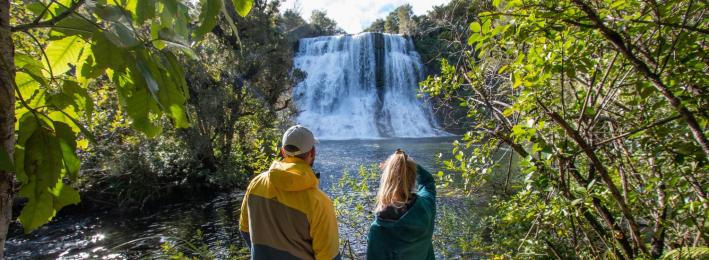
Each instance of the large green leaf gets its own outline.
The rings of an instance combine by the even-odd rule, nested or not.
[[[253,5],[253,0],[232,0],[232,2],[237,12],[240,16],[245,17],[250,11]]]
[[[155,17],[156,4],[156,0],[127,0],[125,7],[127,11],[131,12],[133,21],[139,24],[143,24],[146,20],[151,19]]]
[[[62,155],[62,157],[66,171],[71,179],[74,180],[77,178],[80,167],[80,161],[75,152],[77,144],[76,143],[76,136],[74,130],[68,124],[61,122],[54,121],[54,124]]]
[[[49,126],[43,125],[36,128],[34,132],[28,138],[24,146],[23,170],[27,177],[26,182],[22,183],[18,195],[28,198],[28,202],[22,210],[18,219],[27,233],[46,223],[54,216],[55,212],[53,205],[53,199],[50,190],[55,188],[57,183],[61,181],[63,163],[60,145],[58,140],[52,130]]]
[[[217,18],[223,7],[223,3],[222,0],[200,0],[201,8],[199,18],[200,26],[194,31],[194,40],[199,41],[204,35],[212,30],[217,23]]]
[[[53,197],[53,201],[54,215],[58,211],[65,206],[73,204],[78,204],[80,201],[80,196],[79,192],[75,189],[61,182],[59,182],[55,188],[51,190]]]
[[[43,65],[41,61],[36,59],[30,55],[20,52],[16,52],[14,59],[16,68],[20,71],[26,72],[28,74],[36,81],[43,84],[46,84],[47,80],[44,76],[43,70],[46,70]]]
[[[186,102],[189,95],[187,81],[186,83],[184,72],[181,64],[175,56],[170,53],[165,53],[168,67],[169,77],[174,83],[174,89],[170,89],[170,93],[166,93],[169,97],[170,101],[165,103],[168,104],[168,112],[170,116],[174,121],[175,126],[178,128],[185,128],[190,126],[190,125],[185,108]]]
[[[155,45],[160,49],[166,48],[171,51],[176,52],[180,52],[185,54],[192,59],[196,58],[196,55],[185,39],[179,35],[170,30],[166,28],[163,28],[158,31],[158,40],[154,41]]]
[[[168,52],[152,52],[154,53],[142,52],[136,65],[146,83],[151,93],[155,98],[162,110],[166,112],[169,117],[173,119],[178,127],[187,127],[189,125],[184,108],[187,98],[186,87],[186,83],[184,79],[184,73],[173,54]]]
[[[131,66],[129,70],[111,73],[112,81],[116,82],[121,105],[126,111],[128,116],[131,120],[131,126],[135,129],[145,134],[149,137],[153,137],[159,134],[163,130],[159,123],[151,120],[157,118],[161,115],[161,110],[157,103],[150,93],[143,77],[135,66]]]
[[[103,35],[98,35],[92,39],[94,40],[91,49],[91,54],[87,57],[92,57],[89,67],[85,68],[82,67],[87,65],[82,65],[81,73],[85,73],[84,77],[96,77],[104,73],[106,68],[110,68],[119,71],[126,67],[126,63],[129,63],[128,59],[129,57],[126,50],[119,48]]]
[[[88,119],[93,111],[93,103],[92,98],[88,93],[86,89],[79,86],[77,82],[68,80],[65,80],[61,91],[48,97],[46,103],[52,105],[56,108],[74,117],[78,117],[82,111],[85,117]]]
[[[53,205],[53,198],[51,194],[47,192],[39,194],[40,196],[30,199],[27,203],[22,209],[18,218],[19,222],[23,225],[25,233],[29,233],[40,226],[49,222],[55,213]]]
[[[131,22],[130,17],[126,15],[120,7],[116,6],[110,6],[97,4],[95,11],[97,15],[106,21],[107,25],[103,35],[116,46],[123,48],[130,48],[138,46],[142,43],[133,29]]]
[[[49,65],[43,60],[46,66],[51,66],[51,71],[55,77],[56,76],[63,74],[70,70],[69,64],[76,64],[78,59],[85,44],[85,42],[78,36],[70,36],[58,40],[50,41],[45,50],[46,55],[49,60]]]
[[[82,18],[75,14],[72,14],[57,22],[52,28],[51,35],[54,36],[58,36],[62,37],[76,35],[80,35],[85,38],[88,38],[99,32],[99,26],[83,18]]]
[[[37,90],[39,90],[39,83],[33,77],[26,73],[18,70],[15,77],[15,81],[20,93],[25,100],[28,100],[32,98]]]

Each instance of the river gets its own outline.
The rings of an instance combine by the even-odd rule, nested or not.
[[[205,245],[215,258],[223,259],[241,249],[243,254],[243,243],[238,232],[238,214],[243,192],[217,194],[213,199],[199,203],[172,204],[128,215],[112,211],[64,214],[60,212],[57,217],[48,224],[29,234],[23,234],[20,225],[16,222],[11,225],[6,246],[5,256],[9,259],[81,259],[92,258],[115,259],[154,258],[164,257],[161,244],[168,242],[188,247],[192,244],[197,248]],[[435,138],[329,141],[321,141],[317,146],[317,158],[313,168],[321,174],[321,188],[329,193],[329,187],[336,182],[344,170],[355,171],[361,165],[377,164],[385,159],[398,148],[402,148],[420,164],[435,173],[437,154],[442,154],[444,159],[450,157],[451,143],[456,137],[439,137]]]

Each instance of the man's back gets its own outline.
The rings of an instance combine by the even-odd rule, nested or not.
[[[252,259],[332,259],[338,257],[338,240],[337,225],[331,200],[318,188],[318,181],[309,165],[297,157],[289,157],[281,161],[274,162],[270,169],[252,180],[242,203],[240,226],[242,234],[252,248]]]

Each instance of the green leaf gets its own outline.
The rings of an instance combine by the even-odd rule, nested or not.
[[[25,54],[26,53],[16,52],[14,59],[16,68],[21,71],[28,73],[34,80],[41,84],[46,84],[47,80],[44,76],[43,70],[46,70],[42,62],[29,55]]]
[[[18,221],[23,225],[25,233],[28,234],[42,225],[48,223],[55,214],[53,206],[53,199],[51,193],[43,193],[38,197],[28,200],[28,202],[22,209],[18,218]]]
[[[5,149],[0,149],[0,171],[14,171],[14,165],[8,153]]]
[[[34,132],[27,139],[24,147],[23,170],[27,178],[22,184],[18,195],[28,198],[28,202],[22,210],[18,219],[27,233],[46,223],[53,217],[56,212],[52,204],[53,200],[49,190],[54,189],[61,180],[61,171],[63,167],[60,145],[58,140],[52,131],[48,126],[43,125],[36,128]]]
[[[48,65],[44,60],[45,66],[51,66],[51,70],[54,76],[58,76],[63,74],[70,70],[69,64],[76,64],[78,59],[85,44],[85,42],[78,36],[71,36],[50,42],[45,49],[45,52],[49,61]]]
[[[61,151],[64,164],[66,170],[69,174],[69,176],[72,180],[76,180],[78,173],[80,169],[80,161],[75,152],[77,144],[76,143],[76,137],[74,132],[70,126],[62,122],[55,121],[54,124]]]
[[[473,33],[477,33],[481,32],[481,26],[479,22],[472,22],[470,25],[470,29]]]
[[[196,55],[193,50],[189,46],[186,40],[172,31],[166,28],[162,28],[158,33],[158,38],[159,40],[155,43],[159,42],[162,44],[156,44],[156,48],[161,49],[166,48],[174,52],[181,52],[185,54],[190,58],[195,59]],[[157,46],[163,46],[161,47]]]
[[[94,43],[92,44],[90,57],[93,57],[92,62],[89,64],[82,65],[82,73],[87,73],[83,76],[91,78],[96,77],[104,73],[106,68],[110,68],[119,71],[126,67],[126,63],[130,63],[129,56],[127,52],[123,49],[121,49],[110,41],[105,35],[99,35],[94,38]],[[87,65],[90,65],[86,68],[83,68]]]
[[[668,251],[660,258],[664,260],[679,259],[705,259],[709,258],[709,247],[681,247]]]
[[[133,21],[134,21],[138,24],[143,24],[147,20],[155,17],[155,13],[156,7],[155,8],[156,0],[127,0],[125,8],[127,11],[131,12]]]
[[[15,78],[15,82],[17,86],[20,91],[20,93],[25,100],[28,100],[32,98],[37,90],[39,90],[39,84],[33,77],[28,74],[21,71],[17,71]]]
[[[194,40],[197,41],[201,40],[203,36],[212,30],[217,23],[217,19],[218,15],[221,11],[223,4],[222,0],[201,0],[200,2],[201,8],[199,18],[200,26],[194,31]]]
[[[55,213],[65,206],[74,204],[78,204],[80,201],[80,196],[79,192],[75,189],[61,182],[51,191],[51,192],[54,197],[53,200],[53,205]]]
[[[74,14],[72,14],[57,22],[52,28],[51,35],[63,37],[67,36],[80,35],[85,38],[89,38],[95,34],[99,33],[99,28],[94,24],[79,16]]]
[[[138,46],[143,42],[138,39],[136,32],[132,28],[130,19],[125,14],[120,7],[114,6],[97,5],[95,10],[99,17],[105,20],[107,24],[106,28],[103,33],[106,39],[107,39],[115,45],[121,48],[130,48]]]
[[[245,17],[250,11],[253,5],[253,0],[232,0],[232,2],[237,12],[240,16]]]
[[[153,57],[146,53],[142,53],[142,55],[139,55],[139,59],[137,60],[136,67],[143,77],[143,79],[153,99],[157,102],[160,107],[163,105],[159,103],[158,92],[160,89],[160,85],[163,84],[161,75],[159,69],[151,58]]]
[[[162,130],[159,124],[153,123],[153,119],[161,115],[161,110],[156,101],[151,95],[146,85],[145,81],[136,67],[133,66],[125,72],[116,72],[109,75],[114,83],[116,82],[121,105],[126,111],[128,116],[131,120],[131,126],[135,129],[145,134],[149,137],[153,137],[159,134]]]
[[[175,126],[178,128],[185,128],[190,126],[185,107],[188,95],[188,87],[182,67],[182,65],[172,53],[164,53],[165,59],[167,61],[166,70],[167,75],[164,78],[173,82],[168,88],[162,88],[160,92],[161,103],[165,105],[167,109],[167,113],[174,121]]]

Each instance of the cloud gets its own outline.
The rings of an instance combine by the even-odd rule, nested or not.
[[[338,24],[342,28],[348,33],[358,33],[362,31],[372,23],[376,18],[383,18],[397,7],[407,3],[412,5],[414,13],[419,16],[425,14],[434,6],[447,3],[450,0],[417,0],[413,1],[399,0],[286,0],[281,6],[281,10],[291,9],[295,6],[298,7],[303,17],[308,20],[313,10],[324,10],[330,18],[334,19]]]

